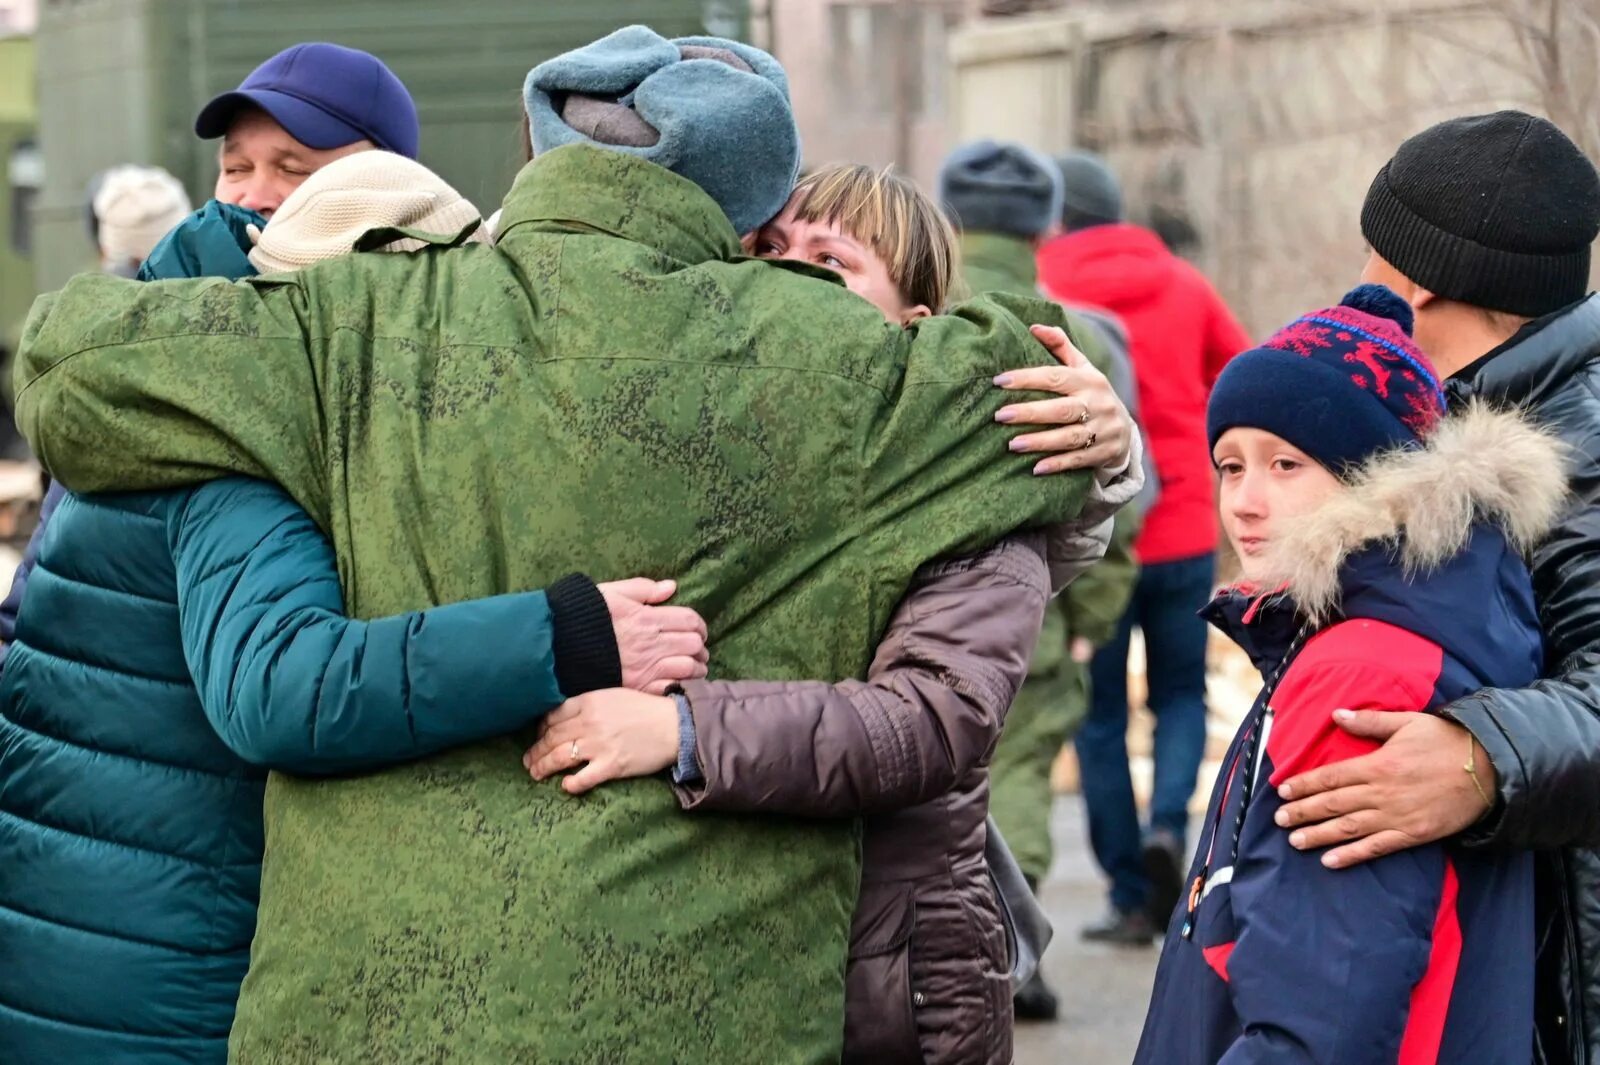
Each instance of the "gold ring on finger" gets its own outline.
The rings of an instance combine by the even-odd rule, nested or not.
[[[575,761],[579,760],[579,744],[577,740],[574,740],[571,745],[570,754],[571,759]]]
[[[1097,440],[1097,434],[1091,430],[1088,434],[1082,447],[1083,449],[1087,449],[1093,447]]]
[[[1082,414],[1078,420],[1079,424],[1086,425],[1089,423],[1091,416],[1087,404],[1085,404]]]

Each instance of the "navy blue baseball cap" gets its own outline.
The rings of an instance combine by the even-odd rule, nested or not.
[[[267,60],[248,75],[237,89],[215,97],[200,111],[195,123],[195,133],[204,140],[223,136],[242,107],[258,107],[275,119],[290,135],[310,148],[322,150],[342,147],[366,138],[381,148],[412,159],[417,158],[420,136],[416,106],[404,85],[382,61],[367,52],[328,43],[304,43],[290,47]]]

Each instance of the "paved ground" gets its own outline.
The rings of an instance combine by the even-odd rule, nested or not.
[[[1131,1061],[1138,1040],[1154,970],[1157,950],[1124,950],[1081,943],[1078,928],[1099,915],[1104,904],[1104,885],[1087,847],[1081,801],[1076,795],[1058,798],[1054,814],[1057,862],[1043,889],[1044,901],[1057,933],[1044,959],[1047,978],[1063,1000],[1063,1018],[1052,1024],[1019,1024],[1016,1039],[1016,1065],[1124,1065]]]

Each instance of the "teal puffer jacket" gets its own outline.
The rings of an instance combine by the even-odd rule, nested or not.
[[[581,601],[594,587],[509,595],[368,622],[346,620],[332,550],[304,512],[274,485],[235,478],[184,492],[65,498],[43,538],[0,687],[0,1060],[12,1065],[221,1063],[254,928],[263,842],[263,765],[301,774],[339,773],[381,766],[523,728],[560,701],[551,603]]]

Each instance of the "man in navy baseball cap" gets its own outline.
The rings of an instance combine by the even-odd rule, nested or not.
[[[250,208],[268,217],[307,176],[341,156],[377,148],[415,159],[418,151],[419,127],[415,105],[407,89],[386,65],[370,53],[329,43],[303,43],[288,48],[259,65],[238,87],[211,100],[196,117],[195,132],[203,139],[223,138],[219,178],[213,195],[217,200]]]

